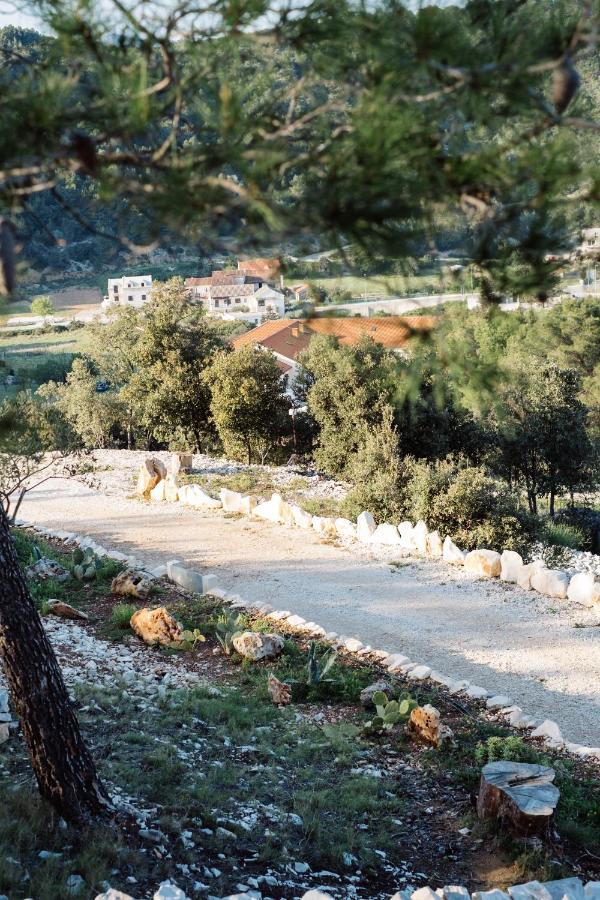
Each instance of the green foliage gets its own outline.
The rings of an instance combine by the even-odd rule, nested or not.
[[[530,540],[535,524],[519,509],[516,497],[507,487],[491,477],[483,467],[470,466],[463,460],[449,458],[436,464],[416,461],[408,462],[407,517],[415,521],[423,518],[431,529],[439,529],[441,534],[450,536],[459,546],[469,549],[484,547],[495,549],[518,549]]]
[[[111,614],[111,624],[117,628],[122,630],[126,630],[130,628],[130,619],[137,610],[137,606],[134,604],[121,602],[114,605]]]
[[[535,762],[538,754],[524,743],[522,739],[512,735],[504,737],[500,736],[491,736],[483,743],[477,744],[474,752],[477,763],[482,766],[488,763],[500,760],[507,760],[517,762]]]
[[[596,509],[583,507],[568,507],[559,511],[556,516],[555,524],[565,524],[577,530],[582,536],[581,549],[595,553],[600,553],[600,509]]]
[[[229,656],[234,652],[233,639],[243,631],[246,623],[245,618],[240,614],[233,611],[225,611],[218,617],[215,630],[215,635],[224,653]]]
[[[74,577],[79,581],[89,581],[95,579],[103,566],[102,560],[96,556],[90,548],[83,549],[77,548],[72,555],[73,563],[71,567],[71,571]]]
[[[274,355],[255,347],[247,346],[231,353],[222,352],[216,355],[211,366],[207,371],[205,380],[211,391],[211,412],[220,438],[227,455],[235,459],[245,459],[249,464],[255,461],[264,463],[268,456],[272,456],[277,445],[290,430],[288,411],[289,403],[285,400],[281,374]]]
[[[172,649],[187,651],[193,650],[198,643],[204,643],[206,638],[199,629],[196,628],[191,630],[187,629],[182,632],[181,639],[179,642],[173,642],[168,646]]]
[[[579,550],[583,548],[585,541],[585,535],[583,531],[575,526],[559,522],[548,521],[544,525],[543,538],[546,543],[556,546]]]
[[[356,347],[339,346],[335,339],[318,335],[311,340],[309,348],[301,357],[300,391],[306,396],[310,413],[319,427],[315,459],[320,469],[332,475],[346,475],[354,453],[367,440],[370,429],[380,424],[392,394],[392,386],[397,364],[393,354],[366,338]],[[366,448],[357,466],[363,466],[370,455],[370,448]],[[383,434],[381,443],[386,444]]]
[[[34,298],[30,306],[32,314],[39,316],[50,316],[54,314],[54,305],[50,297],[46,295],[42,295]]]
[[[392,730],[399,723],[408,719],[412,710],[418,706],[417,702],[410,697],[406,697],[399,701],[395,700],[390,700],[384,692],[377,692],[372,696],[376,711],[375,716],[364,724],[363,729],[366,735],[375,735]]]

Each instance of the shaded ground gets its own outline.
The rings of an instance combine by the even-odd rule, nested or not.
[[[306,641],[288,627],[284,652],[276,662],[253,664],[219,654],[214,632],[226,613],[215,599],[189,597],[166,583],[158,585],[151,602],[166,604],[187,627],[200,627],[208,640],[185,654],[148,648],[114,624],[108,586],[116,568],[112,564],[90,585],[30,583],[41,609],[47,596],[59,596],[89,613],[90,623],[73,623],[46,617],[44,622],[78,706],[78,714],[104,780],[133,816],[118,828],[82,834],[55,820],[37,797],[21,741],[16,735],[0,748],[0,889],[12,898],[63,899],[68,877],[78,875],[86,882],[80,897],[93,898],[106,881],[138,898],[149,896],[161,880],[172,877],[190,897],[221,896],[250,888],[266,898],[297,898],[307,889],[322,886],[334,897],[382,900],[404,886],[463,884],[472,890],[505,886],[520,880],[577,874],[587,880],[598,877],[600,802],[596,768],[557,754],[547,755],[497,725],[476,701],[458,704],[442,690],[410,686],[417,701],[435,703],[455,732],[455,746],[441,752],[411,743],[401,725],[384,737],[366,739],[346,728],[362,724],[368,716],[357,703],[360,689],[382,674],[374,659],[341,658],[330,671],[333,683],[311,688],[305,699],[281,710],[273,706],[265,689],[268,671],[295,685],[306,681]],[[491,737],[497,753],[554,764],[562,795],[556,833],[549,844],[515,841],[476,822],[472,806],[480,767],[492,754]],[[240,625],[261,631],[274,626],[257,617],[246,617]],[[29,538],[19,537],[21,560],[28,562]],[[396,677],[391,682],[400,697],[410,688]]]

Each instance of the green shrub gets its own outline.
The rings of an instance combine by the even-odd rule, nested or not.
[[[492,549],[521,549],[529,543],[536,530],[536,522],[532,517],[519,509],[516,497],[505,485],[492,478],[483,467],[470,465],[463,460],[450,458],[434,463],[413,461],[408,465],[407,502],[408,517],[415,521],[423,519],[431,529],[438,529],[444,537],[448,535],[460,546],[466,549],[485,547]]]
[[[475,749],[475,758],[479,765],[484,765],[488,763],[500,760],[507,760],[515,762],[531,762],[535,760],[537,755],[534,751],[525,744],[521,738],[512,735],[505,737],[497,736],[493,736],[487,739],[486,743],[479,743]]]
[[[548,544],[560,547],[575,549],[582,549],[585,542],[585,534],[580,528],[560,522],[554,522],[550,521],[544,524],[543,538]]]
[[[345,499],[342,508],[342,514],[354,520],[363,510],[368,510],[380,521],[401,520],[404,515],[406,500],[406,478],[404,465],[398,454],[398,436],[393,424],[391,409],[385,411],[381,424],[369,429],[365,428],[362,439],[355,454],[350,459],[347,466],[347,473],[354,486]]]
[[[130,603],[118,603],[113,608],[111,616],[111,623],[117,628],[125,630],[129,628],[131,618],[137,610],[137,606]]]
[[[582,540],[580,549],[598,554],[600,554],[600,509],[596,509],[585,507],[568,507],[559,511],[555,518],[555,523],[562,523],[576,528],[582,535]]]

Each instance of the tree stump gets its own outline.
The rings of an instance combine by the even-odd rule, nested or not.
[[[477,802],[477,812],[480,820],[494,819],[506,825],[514,834],[521,835],[542,834],[547,831],[556,807],[560,794],[558,788],[552,784],[556,773],[553,769],[545,766],[507,761],[498,761],[485,765],[482,770],[479,794]]]

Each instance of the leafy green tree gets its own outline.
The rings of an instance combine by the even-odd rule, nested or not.
[[[332,475],[347,475],[352,456],[364,439],[365,430],[381,423],[385,408],[390,405],[397,368],[397,362],[392,353],[365,337],[357,346],[340,346],[337,340],[326,336],[316,335],[311,341],[308,349],[301,357],[302,370],[299,377],[299,392],[306,397],[309,410],[319,429],[315,458],[320,469]]]
[[[55,407],[40,403],[30,392],[22,391],[15,398],[4,401],[0,406],[0,505],[10,521],[14,521],[26,492],[42,483],[56,474],[58,463],[77,446],[76,437],[66,424]]]
[[[169,445],[176,449],[205,449],[214,443],[214,428],[212,423],[210,390],[203,375],[214,355],[224,344],[217,328],[205,317],[201,306],[191,304],[181,278],[175,278],[153,287],[152,302],[141,309],[136,328],[136,339],[132,347],[126,349],[133,367],[119,394],[119,398],[131,412],[139,428],[153,441]]]
[[[38,389],[37,395],[43,400],[52,402],[78,437],[83,447],[87,449],[104,448],[112,445],[115,433],[119,430],[122,417],[122,410],[117,398],[112,394],[97,391],[97,377],[91,370],[87,361],[78,358],[73,361],[71,369],[66,378],[66,383],[49,382]]]
[[[44,317],[53,315],[55,311],[54,305],[49,295],[41,295],[34,298],[30,307],[32,313],[37,316],[42,316]]]
[[[284,436],[289,436],[290,426],[288,413],[289,403],[285,398],[280,369],[273,354],[255,347],[246,346],[232,353],[219,352],[205,375],[206,384],[210,386],[212,415],[226,454],[232,458],[264,463]]]
[[[586,430],[588,411],[580,399],[581,379],[577,372],[550,364],[539,368],[534,364],[524,363],[512,383],[506,387],[503,398],[504,414],[499,426],[498,435],[502,461],[509,481],[522,482],[525,486],[530,512],[537,513],[539,495],[548,495],[550,516],[554,517],[556,496],[568,491],[572,498],[575,491],[591,486],[594,457],[593,448]]]

